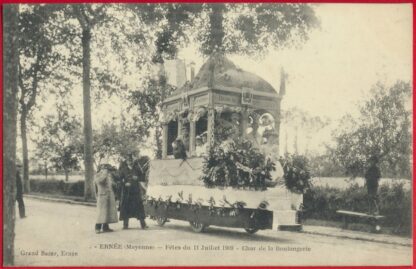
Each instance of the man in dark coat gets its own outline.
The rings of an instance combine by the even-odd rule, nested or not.
[[[381,177],[380,169],[379,169],[378,165],[378,161],[376,157],[372,157],[370,160],[370,165],[365,174],[366,185],[368,194],[369,208],[369,213],[372,214],[378,215],[379,213],[379,209],[377,200],[378,198],[378,191],[379,181]]]
[[[144,182],[146,180],[145,173],[142,171],[141,166],[137,160],[134,160],[133,156],[129,156],[126,161],[123,161],[120,165],[119,172],[120,192],[120,206],[119,208],[120,212],[119,219],[123,221],[123,229],[127,229],[129,222],[129,218],[135,218],[139,219],[142,229],[148,228],[145,222],[145,214],[142,197],[143,197],[142,191],[140,188],[140,182]]]
[[[22,179],[21,179],[19,170],[23,167],[22,166],[19,162],[16,166],[16,200],[18,204],[20,218],[24,218],[26,217],[25,212],[25,207],[23,199],[23,192]]]

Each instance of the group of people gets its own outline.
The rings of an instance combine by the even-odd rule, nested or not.
[[[143,199],[146,191],[147,177],[149,165],[149,158],[145,156],[136,159],[134,155],[130,155],[122,161],[118,169],[108,164],[100,165],[94,182],[96,194],[98,214],[95,229],[96,233],[109,232],[113,231],[108,225],[123,220],[123,229],[129,229],[129,218],[135,218],[139,220],[142,229],[148,228],[145,221],[145,212],[143,203]],[[119,216],[117,217],[117,201],[119,201]]]

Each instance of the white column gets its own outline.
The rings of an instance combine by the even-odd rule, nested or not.
[[[179,116],[177,122],[177,138],[180,138],[182,134],[183,122],[182,124],[181,116]]]
[[[196,135],[196,122],[192,120],[191,122],[190,120],[190,124],[189,141],[189,155],[192,156],[194,155],[196,144],[195,145]]]
[[[162,126],[162,159],[166,159],[167,158],[168,136],[168,124],[165,124],[165,122]]]

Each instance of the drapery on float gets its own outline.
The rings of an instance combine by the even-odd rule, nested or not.
[[[242,70],[221,54],[213,54],[201,68],[198,74],[187,83],[164,100],[162,107],[163,144],[162,160],[151,160],[145,209],[148,216],[155,220],[162,226],[170,219],[188,221],[195,232],[201,232],[210,225],[245,229],[249,233],[254,233],[261,229],[288,228],[300,229],[298,214],[303,197],[287,190],[283,182],[283,170],[278,160],[279,149],[280,104],[285,92],[285,75],[282,69],[280,89],[279,93],[266,81],[254,74]]]

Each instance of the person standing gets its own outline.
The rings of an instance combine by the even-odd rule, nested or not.
[[[378,164],[378,160],[376,157],[372,157],[371,159],[370,157],[370,165],[365,174],[366,185],[367,189],[368,197],[369,209],[369,213],[372,214],[378,215],[379,214],[378,199],[378,193],[379,181],[381,177],[380,168],[379,170]]]
[[[141,228],[144,229],[148,228],[145,221],[145,214],[143,202],[142,197],[142,192],[140,188],[141,173],[140,166],[137,160],[135,160],[132,154],[126,160],[121,162],[119,169],[119,178],[121,187],[120,202],[120,208],[119,206],[120,214],[119,219],[123,221],[123,229],[128,229],[129,223],[129,218],[137,218],[140,222]]]
[[[19,214],[20,218],[25,218],[26,216],[25,211],[25,207],[23,199],[23,189],[22,180],[20,175],[20,171],[22,168],[22,167],[21,163],[17,163],[16,166],[16,200],[18,204]]]
[[[113,188],[115,183],[114,184],[112,173],[115,169],[111,165],[107,164],[104,164],[99,167],[97,175],[94,181],[95,188],[96,192],[97,206],[98,213],[95,228],[96,233],[107,232],[111,232],[113,231],[109,226],[110,223],[116,223],[118,222],[116,205],[115,196]]]
[[[198,157],[202,157],[207,155],[207,151],[206,144],[203,143],[203,141],[202,137],[198,136],[196,138],[196,144],[195,155]]]

